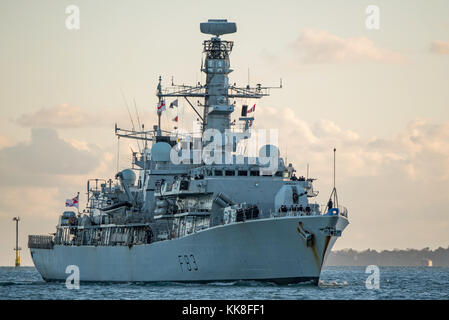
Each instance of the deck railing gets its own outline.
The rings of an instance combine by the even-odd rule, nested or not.
[[[333,208],[329,210],[325,211],[328,207],[326,205],[322,205],[321,208],[316,207],[314,208],[312,207],[310,211],[300,210],[302,211],[296,210],[290,210],[290,209],[286,211],[274,211],[270,210],[270,217],[275,218],[279,217],[294,216],[311,216],[334,215],[339,215],[343,216],[347,218],[348,216],[348,211],[346,207],[342,206],[338,206],[338,208]]]
[[[28,242],[28,248],[45,249],[52,249],[54,244],[52,236],[42,235],[29,235]]]

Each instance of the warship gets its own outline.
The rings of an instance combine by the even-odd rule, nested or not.
[[[328,203],[320,205],[314,199],[319,193],[313,189],[314,179],[296,175],[292,164],[286,164],[275,144],[266,144],[259,148],[259,153],[251,156],[239,153],[238,143],[248,141],[253,131],[253,108],[242,105],[238,125],[230,118],[239,101],[261,98],[270,94],[271,87],[229,84],[228,74],[232,72],[229,57],[233,47],[232,41],[222,39],[223,35],[237,32],[236,24],[223,19],[212,19],[200,24],[200,31],[213,37],[204,41],[201,70],[205,75],[205,83],[191,86],[173,84],[163,88],[161,76],[156,89],[158,124],[148,131],[143,125],[137,129],[122,129],[115,125],[116,138],[136,139],[143,147],[137,152],[133,152],[131,166],[117,173],[114,180],[94,179],[87,180],[87,204],[83,212],[65,211],[60,215],[55,233],[47,235],[29,235],[28,244],[34,264],[45,281],[65,281],[69,275],[65,272],[69,266],[78,266],[80,281],[131,282],[205,282],[251,280],[287,284],[307,281],[317,285],[323,264],[335,242],[349,223],[346,208],[339,205],[335,185]],[[200,136],[193,137],[161,129],[161,118],[167,98],[176,99],[172,103],[176,108],[179,99],[185,99],[200,123]],[[191,98],[200,99],[195,107]]]

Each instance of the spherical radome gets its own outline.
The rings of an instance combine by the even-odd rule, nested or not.
[[[170,152],[172,147],[168,143],[164,142],[158,142],[152,146],[151,151],[151,157],[153,161],[160,162],[169,162],[170,160]]]

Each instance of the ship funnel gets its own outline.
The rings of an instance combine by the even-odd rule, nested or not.
[[[225,34],[234,33],[237,31],[236,23],[232,22],[227,22],[227,20],[225,19],[209,19],[208,22],[202,23],[200,23],[200,29],[202,33],[214,35],[218,37],[221,35]]]

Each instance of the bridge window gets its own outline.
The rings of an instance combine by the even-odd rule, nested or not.
[[[235,171],[233,170],[226,170],[225,173],[226,176],[235,176]]]
[[[248,174],[246,170],[239,170],[238,172],[238,176],[247,176]]]

